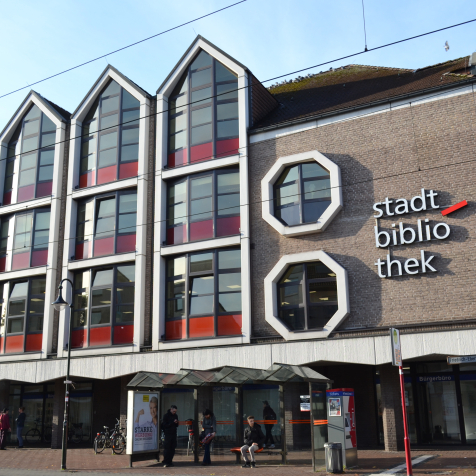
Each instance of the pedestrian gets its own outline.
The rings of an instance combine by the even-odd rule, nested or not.
[[[8,408],[4,408],[0,414],[0,450],[5,450],[6,441],[7,437],[7,432],[11,431],[9,417],[8,412]]]
[[[269,440],[270,442],[269,448],[275,448],[274,439],[272,435],[272,430],[274,423],[277,419],[276,414],[265,399],[263,402],[263,417],[266,434],[265,437],[265,441],[262,447],[266,447]],[[273,421],[273,423],[268,423],[266,422]]]
[[[260,448],[262,449],[265,438],[259,424],[255,423],[254,416],[250,415],[247,418],[249,426],[244,430],[244,444],[240,450],[244,460],[243,468],[255,468],[255,459],[254,452]],[[247,451],[249,451],[250,461],[248,459],[247,455]]]
[[[170,408],[164,416],[162,422],[162,429],[164,433],[164,458],[163,462],[165,467],[170,467],[174,466],[172,461],[175,453],[175,449],[177,445],[177,430],[179,423],[179,419],[177,413],[177,406],[171,404]]]
[[[17,430],[18,448],[21,449],[24,447],[23,442],[22,433],[24,428],[26,416],[27,415],[23,412],[25,411],[25,407],[20,407],[19,410],[19,414],[17,418],[16,419],[17,426]]]
[[[207,409],[203,412],[202,430],[201,439],[204,446],[204,456],[202,466],[211,465],[210,450],[210,445],[212,441],[216,434],[216,418],[211,410]]]

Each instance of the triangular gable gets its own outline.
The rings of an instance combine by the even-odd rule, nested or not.
[[[151,95],[141,88],[110,64],[104,70],[71,116],[71,120],[79,121],[81,122],[109,79],[114,79],[118,84],[142,103],[146,100],[150,99]]]
[[[63,116],[57,108],[51,103],[49,101],[33,90],[31,90],[27,95],[17,110],[0,134],[0,143],[9,141],[12,135],[20,123],[28,109],[34,104],[38,106],[41,111],[49,117],[54,122],[57,127],[62,123],[67,123],[69,118]]]
[[[198,35],[187,50],[157,91],[157,94],[167,97],[171,94],[176,84],[197,53],[199,49],[203,49],[205,51],[228,68],[233,71],[239,76],[243,76],[244,74],[249,72],[248,68],[220,49],[200,35]]]

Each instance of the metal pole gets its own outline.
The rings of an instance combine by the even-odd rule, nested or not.
[[[412,466],[410,448],[410,442],[408,432],[407,417],[406,408],[405,393],[404,380],[404,376],[402,366],[399,366],[399,372],[401,392],[402,402],[403,417],[404,429],[404,438],[405,452],[407,471],[407,476],[412,476]]]

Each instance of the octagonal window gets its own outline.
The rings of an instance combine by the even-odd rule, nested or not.
[[[300,331],[322,329],[337,311],[338,307],[336,274],[320,261],[290,265],[278,283],[277,295],[278,303],[278,319],[291,331]]]
[[[298,164],[288,167],[284,170],[274,185],[275,205],[275,216],[285,225],[289,226],[302,224],[316,222],[331,203],[331,195],[330,176],[329,172],[314,161],[308,163]]]

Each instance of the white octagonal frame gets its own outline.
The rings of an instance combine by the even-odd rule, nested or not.
[[[283,256],[269,273],[264,280],[265,302],[265,319],[286,341],[319,338],[327,338],[332,331],[337,328],[342,321],[349,315],[350,311],[347,273],[345,269],[332,258],[322,250],[287,255]],[[278,282],[290,265],[311,262],[320,261],[335,273],[336,277],[338,296],[338,310],[327,323],[325,327],[321,330],[297,331],[298,332],[291,331],[278,319]]]
[[[316,150],[297,154],[279,158],[264,177],[261,182],[262,196],[262,218],[283,236],[295,236],[325,231],[324,230],[342,208],[343,204],[340,167]],[[331,199],[331,203],[328,207],[316,222],[292,226],[286,226],[274,216],[274,184],[285,168],[293,164],[303,163],[303,162],[314,160],[320,165],[329,171],[330,175]]]

